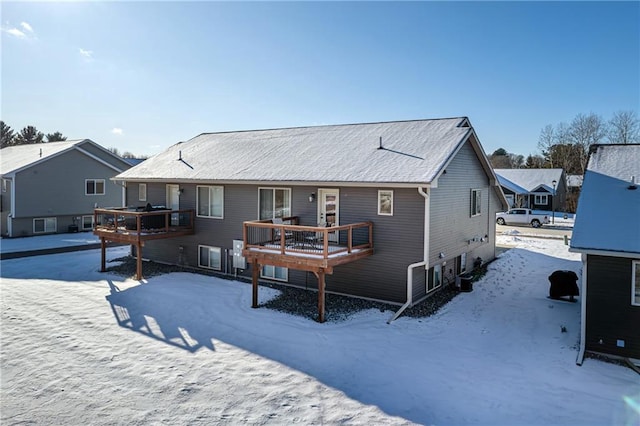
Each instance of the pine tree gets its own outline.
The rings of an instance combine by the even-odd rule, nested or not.
[[[49,142],[66,141],[67,139],[61,132],[57,131],[54,133],[50,133],[46,135],[47,142]]]
[[[4,121],[0,121],[0,149],[9,146],[13,145],[14,141],[14,132],[12,128],[4,123]]]
[[[14,141],[14,145],[22,145],[39,143],[43,143],[44,137],[44,133],[40,132],[33,126],[26,126],[15,136]]]

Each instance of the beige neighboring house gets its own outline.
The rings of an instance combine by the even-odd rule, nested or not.
[[[121,185],[114,183],[110,178],[132,167],[126,161],[89,139],[56,142],[14,146],[0,150],[1,195],[0,200],[0,236],[5,237],[19,237],[35,235],[91,230],[93,225],[93,211],[96,206],[108,207],[123,205],[124,190]]]

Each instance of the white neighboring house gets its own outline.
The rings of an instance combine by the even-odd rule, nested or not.
[[[4,148],[0,152],[0,170],[2,181],[0,201],[0,232],[3,237],[17,237],[84,230],[91,230],[93,226],[93,209],[98,206],[109,207],[122,206],[124,197],[124,187],[113,182],[110,178],[132,167],[125,160],[89,139],[81,139],[67,141],[13,146]]]
[[[640,188],[637,181],[640,176],[640,145],[636,144],[621,145],[596,145],[592,147],[581,193],[569,251],[582,253],[583,266],[581,299],[582,311],[581,346],[577,362],[581,365],[585,351],[632,359],[640,361]]]

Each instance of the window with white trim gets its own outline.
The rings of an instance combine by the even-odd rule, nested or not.
[[[198,266],[203,268],[217,270],[221,270],[221,249],[218,247],[213,247],[209,246],[199,245],[198,247],[199,253],[198,262]]]
[[[378,215],[384,215],[393,216],[393,190],[378,190]]]
[[[105,179],[85,179],[85,195],[105,195]]]
[[[467,264],[467,254],[468,253],[464,252],[456,259],[457,269],[457,273],[460,274],[466,272]]]
[[[636,306],[640,306],[640,261],[633,261],[632,264],[632,305]]]
[[[270,265],[263,265],[261,272],[261,277],[281,281],[288,281],[288,269],[283,267],[279,267]]]
[[[478,216],[481,214],[481,190],[479,189],[472,189],[471,192],[471,209],[470,213],[471,217]]]
[[[56,232],[57,228],[57,218],[53,217],[48,218],[37,218],[33,219],[33,233],[47,233]]]
[[[84,215],[86,216],[82,216],[82,229],[85,230],[89,230],[93,229],[94,216],[92,215]]]
[[[147,201],[147,184],[145,183],[139,183],[138,191],[139,197],[139,201]]]
[[[287,188],[259,188],[259,220],[278,218],[282,218],[291,216],[291,189]]]
[[[427,286],[427,293],[435,290],[442,285],[442,264],[437,264],[429,269],[429,274]]]
[[[538,205],[547,205],[548,203],[548,195],[535,195],[534,199],[534,203]]]
[[[222,186],[197,186],[197,216],[204,217],[223,219],[224,203],[224,190]]]

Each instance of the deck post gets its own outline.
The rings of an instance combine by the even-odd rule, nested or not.
[[[252,263],[252,308],[258,308],[258,287],[259,269],[259,265],[255,257]]]
[[[317,273],[318,279],[318,322],[323,323],[325,322],[325,272],[323,268]]]
[[[105,272],[106,270],[106,242],[104,237],[100,237],[101,245],[101,272]]]
[[[137,258],[136,267],[136,280],[141,280],[142,278],[142,245],[140,241],[138,241],[136,245]]]

